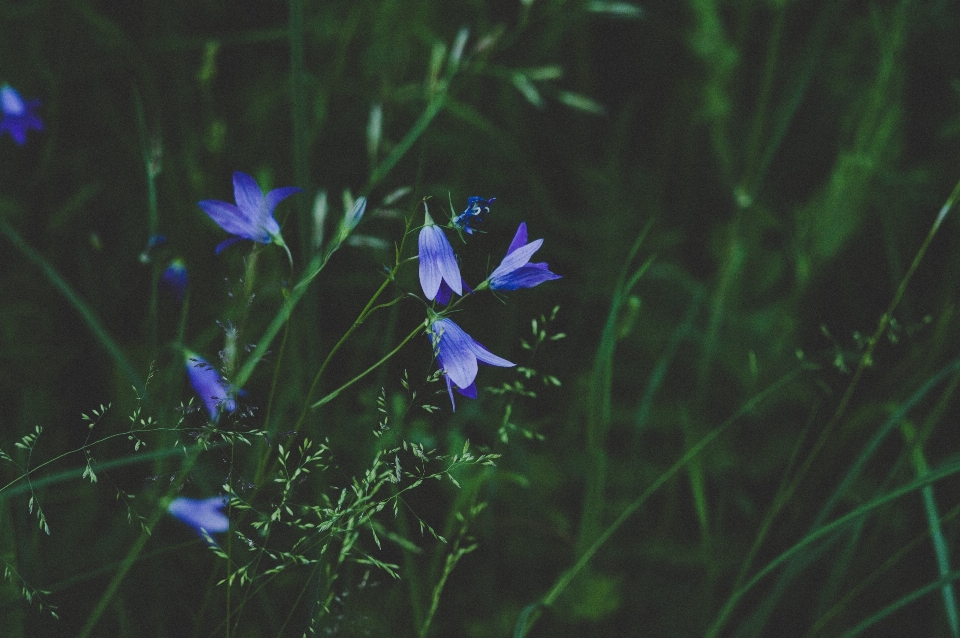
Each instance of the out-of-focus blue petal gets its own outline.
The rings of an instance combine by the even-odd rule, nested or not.
[[[269,212],[265,214],[264,197],[261,189],[253,177],[240,171],[236,171],[233,175],[233,182],[236,205],[251,224],[261,223]]]
[[[296,187],[282,187],[270,191],[266,196],[265,200],[267,209],[272,216],[272,212],[279,202],[294,194],[303,192],[303,189]]]
[[[223,250],[232,245],[244,239],[240,237],[230,237],[218,243],[215,249],[215,254],[220,254]]]
[[[205,499],[194,499],[183,497],[179,497],[172,500],[168,506],[167,511],[172,515],[188,525],[200,534],[203,529],[210,534],[214,533],[225,532],[229,530],[229,518],[221,511],[225,506],[224,498],[220,497],[212,497]]]
[[[7,84],[0,88],[0,111],[6,116],[20,117],[26,112],[26,106],[24,101],[16,90]]]
[[[262,243],[269,243],[270,237],[266,230],[255,225],[238,206],[226,202],[215,200],[205,200],[197,203],[219,226],[229,233],[243,239],[248,239]]]
[[[41,105],[39,100],[24,101],[16,90],[8,84],[4,84],[0,89],[0,127],[0,136],[4,131],[9,132],[16,143],[22,146],[26,141],[28,129],[43,130],[43,123],[34,112]]]
[[[206,361],[191,351],[185,349],[185,358],[189,378],[195,390],[207,408],[211,422],[216,422],[219,418],[221,411],[230,412],[236,410],[236,401],[233,395],[229,390],[229,385],[219,372]]]
[[[182,259],[177,258],[171,261],[162,274],[160,281],[161,285],[171,293],[178,303],[183,301],[188,283],[188,277],[185,264]]]

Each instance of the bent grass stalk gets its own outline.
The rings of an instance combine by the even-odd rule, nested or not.
[[[894,311],[899,304],[913,275],[926,252],[942,222],[960,195],[960,181],[958,181],[950,195],[940,210],[924,241],[918,250],[908,270],[902,279],[886,311],[880,318],[877,328],[866,342],[866,346],[853,375],[832,417],[825,426],[792,480],[779,490],[770,509],[761,524],[760,529],[744,561],[736,581],[737,585],[741,585],[752,562],[778,514],[789,501],[845,413],[857,386],[866,369],[872,365],[874,351],[881,338],[889,326]]]
[[[824,524],[840,501],[853,487],[870,460],[890,433],[907,418],[908,413],[940,383],[952,375],[960,374],[960,359],[955,359],[932,376],[893,412],[865,445],[860,453],[850,466],[843,478],[817,514],[810,526],[809,534]],[[754,629],[758,630],[788,584],[804,567],[817,556],[806,555],[797,557],[786,567],[778,582],[767,591],[763,605],[748,621]]]
[[[743,596],[774,570],[814,543],[836,532],[869,513],[906,495],[910,494],[938,481],[960,473],[960,460],[956,460],[931,471],[922,477],[917,479],[857,508],[849,513],[813,531],[765,566],[746,582],[735,590],[705,634],[707,638],[717,636],[736,605]]]
[[[860,595],[883,574],[886,573],[907,556],[928,538],[928,533],[922,533],[895,552],[880,566],[869,575],[862,579],[817,620],[805,634],[803,638],[814,638],[824,634],[824,627],[856,598]],[[956,506],[940,519],[939,523],[946,523],[960,514],[960,506]]]
[[[135,542],[131,547],[93,610],[89,616],[78,638],[86,638],[90,635],[97,623],[116,593],[127,574],[137,560],[150,537],[153,529],[165,513],[165,508],[157,506],[143,527],[140,534]],[[202,443],[197,443],[190,449],[181,463],[180,469],[175,480],[171,482],[169,487],[161,503],[173,495],[199,458],[200,454],[208,448]]]
[[[930,534],[937,561],[937,566],[941,579],[946,578],[950,575],[949,548],[941,524],[932,485],[922,487],[922,496]],[[913,448],[911,458],[918,478],[923,476],[929,472],[929,466],[925,457],[915,429],[909,422],[903,421],[900,425],[902,434],[908,445]],[[946,615],[953,638],[960,638],[960,623],[951,579],[943,584],[941,591]]]
[[[42,270],[48,279],[64,296],[80,315],[103,347],[133,384],[138,394],[142,394],[145,390],[145,385],[117,344],[89,306],[70,286],[50,263],[24,240],[15,229],[0,217],[0,230],[28,259]]]
[[[309,407],[312,409],[318,408],[332,400],[344,390],[375,370],[401,350],[406,344],[416,336],[424,331],[424,326],[420,325],[412,331],[391,351],[374,364],[364,371],[332,392],[328,394]]]
[[[547,594],[540,600],[525,608],[518,619],[514,634],[515,638],[526,636],[542,612],[542,608],[551,606],[578,574],[589,562],[595,554],[627,519],[643,505],[645,501],[725,431],[742,417],[759,407],[766,399],[796,379],[802,370],[798,368],[784,376],[745,403],[738,411],[715,429],[701,439],[667,470],[656,479],[639,497],[623,510],[616,520],[607,527],[571,568],[564,572]]]
[[[960,569],[947,574],[923,587],[917,589],[892,603],[863,621],[851,630],[842,634],[840,638],[852,638],[861,634],[868,628],[911,603],[934,591],[951,586],[954,581],[960,578]]]
[[[649,258],[630,275],[630,268],[652,224],[652,219],[645,226],[635,241],[626,259],[614,289],[613,298],[595,358],[589,389],[588,418],[586,430],[586,448],[587,474],[583,508],[579,528],[576,553],[581,555],[600,535],[600,515],[603,505],[606,476],[606,463],[604,451],[604,442],[610,426],[611,412],[611,398],[613,375],[613,362],[616,346],[618,322],[623,304],[653,261],[653,257]]]

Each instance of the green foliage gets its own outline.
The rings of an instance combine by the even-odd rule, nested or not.
[[[958,453],[956,391],[960,385],[955,202],[960,133],[958,9],[952,3],[728,1],[421,3],[356,1],[223,4],[204,2],[97,3],[7,2],[0,81],[40,100],[45,131],[31,131],[26,146],[0,141],[0,544],[0,634],[5,636],[208,635],[584,636],[637,634],[763,636],[906,635],[957,636]],[[562,279],[522,295],[466,299],[456,322],[518,367],[481,377],[477,401],[460,400],[454,415],[424,334],[413,258],[419,197],[456,206],[471,194],[498,199],[482,231],[462,245],[464,278],[472,284],[490,272],[522,219]],[[230,174],[245,170],[267,188],[292,184],[307,192],[277,214],[294,263],[280,250],[212,249],[224,236],[195,205],[200,199],[230,199]],[[241,394],[240,409],[212,423],[185,380],[182,350],[204,352]],[[164,513],[171,497],[226,494],[230,533],[197,535]],[[182,257],[191,278],[181,305],[156,287],[167,263]],[[361,195],[369,207],[359,228],[348,221]]]

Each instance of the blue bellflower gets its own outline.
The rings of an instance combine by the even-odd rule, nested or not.
[[[198,533],[202,535],[201,530],[211,533],[225,532],[229,530],[229,519],[221,510],[225,505],[224,498],[218,496],[204,499],[196,499],[181,497],[173,499],[168,506],[167,511],[172,515],[188,525]]]
[[[185,358],[189,378],[195,390],[207,408],[211,422],[215,423],[219,418],[221,411],[233,412],[237,406],[234,394],[230,389],[229,385],[219,372],[206,361],[191,351],[185,350]]]
[[[8,132],[17,144],[22,146],[26,141],[28,129],[43,130],[43,124],[34,111],[41,105],[39,100],[24,101],[18,92],[8,84],[4,84],[0,89],[0,113],[2,117],[0,121],[0,136],[4,132]]]
[[[419,233],[418,240],[419,277],[422,289],[427,299],[434,300],[437,296],[442,282],[459,295],[463,293],[462,280],[457,262],[453,250],[442,229],[434,224],[429,212],[425,212],[425,223]]]
[[[429,325],[429,335],[440,367],[444,375],[453,410],[455,413],[455,405],[453,393],[453,387],[462,395],[472,399],[478,397],[475,381],[478,371],[478,362],[494,366],[511,367],[515,364],[491,353],[482,345],[467,334],[451,320],[446,318],[434,318]]]
[[[467,208],[459,215],[453,218],[453,224],[468,234],[473,234],[475,225],[483,221],[485,217],[490,211],[490,206],[496,199],[495,197],[488,200],[477,196],[468,198]]]
[[[547,263],[528,263],[533,254],[541,247],[544,239],[538,239],[527,244],[527,231],[525,222],[520,224],[517,232],[509,247],[506,255],[499,266],[491,273],[487,280],[490,288],[494,290],[516,290],[522,288],[531,288],[545,281],[562,278],[548,270]]]
[[[303,190],[297,187],[284,187],[272,190],[264,196],[260,187],[252,177],[238,170],[233,176],[236,205],[226,202],[214,200],[206,200],[199,202],[199,206],[223,229],[234,236],[220,243],[215,250],[218,254],[226,247],[242,239],[246,239],[265,244],[274,243],[285,249],[292,264],[292,257],[281,235],[279,225],[273,215],[274,209],[281,200]]]

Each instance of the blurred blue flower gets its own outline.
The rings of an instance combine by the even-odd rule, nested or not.
[[[482,222],[490,210],[490,206],[496,199],[495,197],[488,200],[477,196],[468,198],[467,207],[464,212],[453,218],[453,224],[468,234],[473,234],[474,230],[474,225]]]
[[[172,515],[191,527],[199,534],[204,530],[209,534],[228,531],[229,527],[229,518],[221,511],[225,504],[224,497],[217,496],[204,499],[195,499],[180,497],[173,499],[168,506],[167,511]]]
[[[160,280],[160,285],[170,293],[178,303],[182,302],[184,298],[188,282],[188,277],[185,264],[182,259],[178,258],[172,260],[162,274]]]
[[[40,104],[39,100],[24,101],[18,92],[8,84],[4,84],[0,89],[0,113],[2,117],[0,121],[0,136],[4,131],[8,132],[17,144],[22,146],[26,141],[28,129],[43,130],[43,123],[34,112]]]
[[[515,364],[493,354],[466,333],[449,318],[437,318],[435,315],[429,326],[431,342],[440,368],[443,372],[454,413],[455,407],[453,388],[466,397],[475,399],[477,395],[475,380],[478,370],[478,361],[488,365],[511,367]]]
[[[562,277],[549,271],[547,263],[528,263],[533,254],[542,246],[543,238],[527,243],[527,231],[525,222],[520,224],[517,232],[509,247],[506,255],[499,266],[488,277],[489,287],[494,290],[516,290],[522,288],[531,288],[545,281],[557,279]]]
[[[218,371],[205,360],[189,350],[184,351],[188,375],[195,390],[207,408],[211,422],[216,422],[220,415],[221,411],[233,412],[237,406],[234,393],[230,388],[228,383]]]
[[[457,262],[452,249],[442,229],[434,224],[429,212],[425,212],[425,223],[419,234],[418,240],[419,276],[422,289],[427,299],[434,300],[437,296],[442,280],[446,283],[452,291],[462,295],[462,281]]]
[[[247,239],[260,243],[268,244],[272,242],[284,248],[290,257],[289,250],[281,237],[279,225],[273,215],[273,211],[279,202],[289,196],[302,191],[299,187],[285,187],[272,190],[264,196],[262,190],[252,177],[238,170],[233,176],[236,205],[218,200],[206,200],[199,202],[199,206],[223,229],[235,236],[220,243],[215,250],[218,254],[226,247],[242,239]]]

